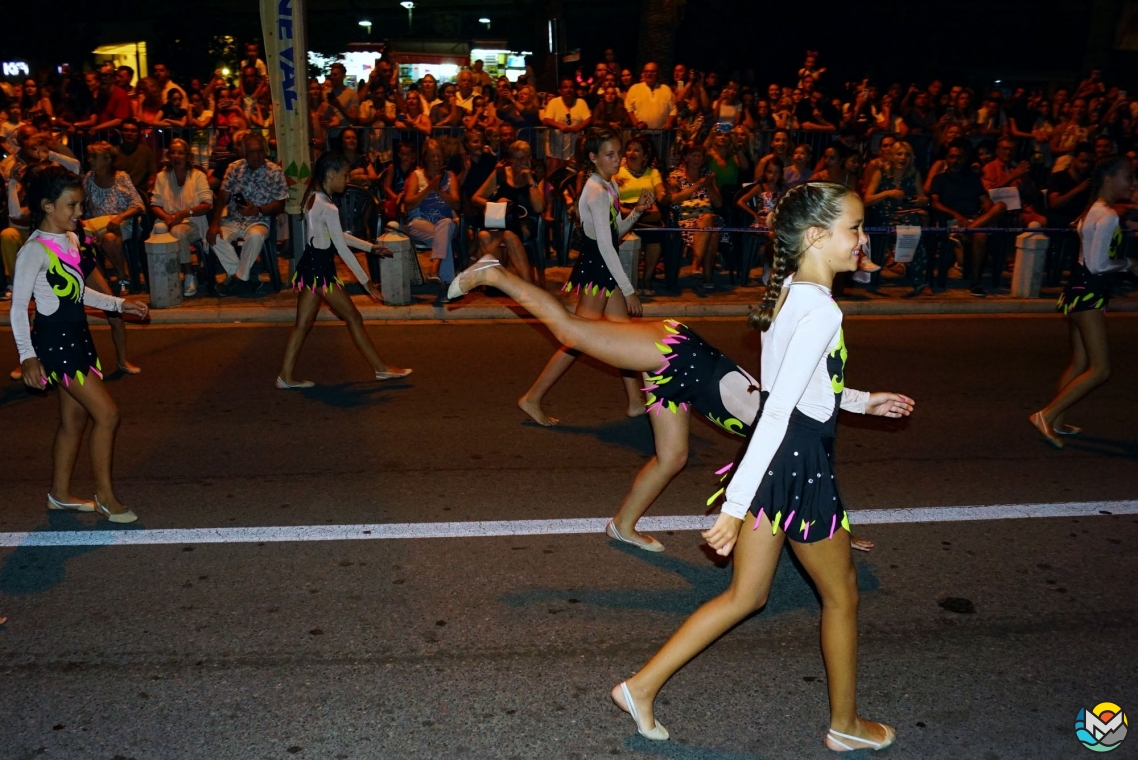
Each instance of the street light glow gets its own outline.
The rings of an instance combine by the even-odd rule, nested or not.
[[[372,22],[368,20],[362,20],[357,23],[361,26],[370,28],[372,26]]]
[[[411,10],[415,7],[415,3],[410,0],[404,0],[399,4],[403,7],[409,10]]]
[[[486,17],[483,17],[478,19],[479,23],[488,24],[492,21],[490,19]]]

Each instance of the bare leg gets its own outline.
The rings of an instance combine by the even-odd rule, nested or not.
[[[1110,375],[1109,352],[1105,315],[1101,309],[1096,309],[1072,313],[1069,317],[1078,331],[1087,356],[1088,368],[1068,382],[1042,412],[1044,418],[1053,428],[1055,419],[1093,390],[1107,381]]]
[[[51,491],[52,497],[60,501],[71,503],[81,501],[71,493],[71,480],[89,417],[85,408],[69,394],[60,390],[59,395],[60,420],[53,446],[53,477]]]
[[[690,425],[690,412],[681,410],[676,413],[665,411],[649,415],[655,438],[655,455],[639,472],[630,491],[613,519],[618,532],[624,537],[641,536],[636,530],[636,523],[677,474],[685,467],[688,457],[688,445]]]
[[[370,337],[366,331],[360,313],[344,290],[340,288],[330,288],[327,292],[321,295],[335,314],[346,323],[354,343],[368,361],[373,367],[376,372],[389,372],[396,373],[403,372],[402,368],[390,366],[380,358]]]
[[[734,566],[731,584],[726,591],[703,605],[687,619],[665,644],[638,673],[626,682],[645,725],[654,726],[653,702],[657,694],[671,676],[724,633],[744,618],[765,605],[785,537],[781,529],[773,536],[771,525],[764,514],[757,530],[752,530],[753,518],[745,518],[734,551]],[[618,687],[613,690],[613,699],[623,708],[628,710]]]
[[[296,321],[289,335],[280,370],[279,377],[287,383],[291,384],[295,382],[293,375],[296,362],[304,342],[314,323],[321,304],[321,296],[310,289],[301,289],[298,297]]]
[[[791,547],[815,584],[822,599],[821,640],[830,706],[830,727],[836,731],[880,743],[888,737],[888,731],[883,725],[859,719],[856,706],[857,660],[857,612],[859,599],[856,572],[850,553],[849,534],[843,529],[835,532],[832,538],[806,544],[791,542]]]
[[[718,233],[703,233],[695,235],[695,239],[702,239],[702,252],[700,256],[702,262],[703,280],[705,285],[713,282],[719,242]],[[704,214],[699,219],[699,226],[704,228],[716,226],[717,220],[713,214]]]
[[[115,437],[119,421],[119,412],[101,379],[93,373],[86,377],[83,385],[74,380],[67,386],[60,385],[60,392],[66,394],[83,407],[94,421],[89,441],[91,464],[96,484],[96,494],[99,501],[113,514],[127,511],[115,496],[111,480]]]
[[[1078,328],[1072,319],[1069,323],[1069,330],[1072,352],[1072,358],[1062,375],[1058,384],[1057,395],[1076,377],[1086,371],[1088,364],[1087,354]],[[1051,427],[1059,428],[1064,426],[1065,413],[1061,411],[1055,418]]]
[[[121,237],[109,232],[103,235],[101,242],[101,247],[103,251],[112,264],[120,279],[127,278],[125,262],[122,247],[123,245]]]
[[[654,344],[669,334],[661,322],[646,322],[612,321],[595,316],[586,317],[582,313],[587,301],[584,295],[576,314],[569,313],[555,296],[498,266],[463,274],[463,288],[484,285],[500,290],[548,327],[564,348],[587,354],[616,368],[638,372],[653,370],[660,367],[662,356]]]
[[[648,291],[653,290],[655,274],[661,254],[662,246],[658,243],[647,243],[644,248],[644,271],[641,283],[642,289]]]
[[[534,282],[533,271],[523,244],[516,234],[508,230],[502,233],[503,242],[512,268],[525,282]]]
[[[632,372],[621,371],[622,381],[625,388],[628,401],[626,415],[631,418],[641,416],[647,413],[640,387],[640,378]],[[605,306],[604,318],[612,323],[631,324],[627,309],[627,304],[622,293],[617,292],[610,297]]]

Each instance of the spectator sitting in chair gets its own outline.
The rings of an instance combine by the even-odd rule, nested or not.
[[[151,197],[151,211],[156,218],[165,223],[170,234],[179,240],[179,260],[185,274],[182,294],[188,297],[196,295],[198,289],[191,256],[190,244],[202,241],[207,231],[209,213],[212,207],[213,197],[205,174],[192,164],[190,146],[183,139],[174,138],[165,152],[167,168],[157,175],[154,191]]]
[[[366,185],[378,181],[380,177],[370,159],[368,152],[360,149],[359,136],[355,129],[348,128],[341,131],[340,136],[341,151],[347,160],[349,167],[349,180],[354,184]],[[378,134],[372,136],[378,138]]]
[[[207,232],[207,242],[212,246],[228,276],[217,289],[220,296],[261,294],[256,285],[250,282],[252,267],[266,242],[272,246],[273,222],[275,215],[283,211],[288,189],[282,169],[267,160],[265,140],[260,134],[248,133],[243,138],[244,158],[233,162],[226,171],[213,209],[212,220]],[[236,241],[243,241],[240,258],[233,247]],[[222,219],[222,213],[227,210],[229,215]]]
[[[484,229],[477,234],[480,255],[494,254],[504,245],[510,265],[525,282],[534,282],[533,271],[523,244],[536,234],[537,217],[545,210],[545,197],[535,172],[530,145],[524,141],[516,141],[508,147],[509,159],[498,163],[472,198],[473,203],[483,214],[489,201],[508,203],[504,229]],[[538,284],[544,287],[544,274],[538,267]],[[538,256],[544,255],[544,250],[539,249]]]
[[[139,195],[145,197],[152,191],[157,173],[157,163],[155,155],[149,146],[141,142],[141,129],[139,123],[132,118],[123,119],[120,129],[122,143],[116,154],[114,169],[126,172]]]
[[[931,188],[931,207],[944,220],[963,228],[979,228],[992,226],[1000,221],[1007,209],[1003,203],[993,203],[983,185],[980,175],[970,168],[968,160],[970,145],[966,139],[960,137],[950,145],[946,157],[947,171],[935,176]],[[970,293],[978,298],[988,295],[980,283],[987,255],[988,233],[974,233],[963,236],[962,243],[971,249],[971,274]]]
[[[431,269],[427,276],[429,280],[440,284],[440,297],[445,296],[447,288],[454,277],[454,262],[452,254],[452,242],[456,219],[455,212],[459,207],[459,189],[456,175],[445,168],[443,150],[438,140],[430,139],[424,143],[421,155],[421,166],[407,178],[403,195],[403,201],[408,217],[404,232],[414,241],[431,246]]]
[[[83,222],[83,226],[95,239],[117,272],[120,293],[125,293],[131,289],[132,284],[127,272],[123,250],[123,241],[131,239],[135,231],[135,225],[126,223],[145,212],[145,205],[126,171],[115,170],[116,149],[108,143],[100,141],[87,146],[87,159],[91,169],[84,178],[83,184],[85,196],[84,209],[87,218]]]
[[[996,147],[996,157],[983,166],[981,177],[985,189],[990,191],[997,188],[1014,187],[1019,193],[1022,209],[1018,226],[1026,226],[1035,220],[1046,225],[1046,218],[1037,211],[1032,201],[1037,193],[1030,176],[1031,166],[1029,161],[1013,161],[1016,144],[1015,140],[1009,137],[1005,137],[998,140]]]

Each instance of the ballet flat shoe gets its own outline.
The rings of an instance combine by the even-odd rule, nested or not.
[[[96,507],[98,511],[111,522],[121,524],[127,524],[135,522],[138,518],[134,512],[128,509],[125,513],[111,513],[106,506],[98,502],[96,496]]]
[[[454,278],[447,291],[447,299],[454,300],[462,298],[468,291],[462,290],[461,280],[464,274],[496,266],[500,266],[500,262],[496,259],[490,258],[484,258],[477,261],[469,268]]]
[[[62,502],[56,499],[49,493],[47,496],[49,510],[67,510],[90,513],[96,511],[96,506],[94,502],[83,500],[76,502]]]
[[[826,747],[835,752],[846,752],[866,750],[873,751],[880,751],[892,745],[896,737],[894,729],[881,723],[886,730],[886,738],[880,743],[839,732],[833,729],[828,730],[825,740]],[[851,746],[847,742],[853,742],[863,746]]]
[[[385,372],[376,371],[375,376],[377,380],[381,381],[404,378],[410,375],[413,371],[412,369],[408,368],[400,372]]]
[[[276,387],[279,389],[303,389],[315,387],[315,383],[311,381],[302,381],[290,383],[279,377],[276,380]]]
[[[616,529],[614,520],[610,520],[606,526],[605,531],[608,536],[620,542],[632,545],[643,550],[656,553],[665,551],[665,548],[660,542],[653,538],[645,536],[645,540],[640,540],[633,538],[627,538],[621,535]]]
[[[638,733],[645,738],[656,741],[663,741],[668,740],[670,736],[667,730],[657,720],[651,729],[645,729],[642,725],[632,698],[625,681],[620,684],[621,692],[625,700],[627,707],[627,711],[632,716],[637,727]]]

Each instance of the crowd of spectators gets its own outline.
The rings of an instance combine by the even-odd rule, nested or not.
[[[1009,240],[966,229],[1019,228],[1036,221],[1052,229],[1068,228],[1086,205],[1090,167],[1107,155],[1134,151],[1138,125],[1138,101],[1092,72],[1073,87],[974,89],[933,79],[927,86],[838,81],[809,53],[791,83],[762,83],[736,73],[726,76],[677,64],[668,73],[650,61],[635,75],[609,52],[591,71],[560,79],[555,92],[539,93],[532,76],[491,78],[478,60],[447,83],[428,75],[416,82],[401,82],[390,60],[378,58],[368,78],[350,83],[343,63],[333,63],[324,81],[310,80],[306,94],[313,155],[330,148],[342,151],[351,163],[351,182],[372,188],[387,218],[401,218],[408,233],[432,250],[431,278],[450,279],[456,222],[472,221],[464,246],[504,247],[515,268],[528,279],[544,269],[524,264],[556,247],[552,233],[534,247],[532,225],[476,236],[484,203],[507,196],[529,214],[554,222],[559,211],[572,223],[575,190],[581,185],[575,152],[579,134],[590,126],[604,126],[624,134],[627,153],[618,181],[623,188],[652,188],[658,201],[643,223],[678,227],[700,289],[715,288],[717,265],[757,247],[738,233],[706,231],[719,227],[760,227],[783,192],[799,183],[822,179],[843,183],[863,195],[869,226],[959,227],[958,234],[927,237],[905,265],[892,261],[889,235],[876,235],[857,279],[904,278],[913,297],[927,294],[963,277],[974,296],[986,295],[981,276],[990,268],[993,288],[1000,289]],[[64,73],[58,78],[4,83],[0,92],[0,139],[9,154],[0,167],[9,196],[9,219],[2,246],[6,272],[26,230],[20,227],[19,180],[27,166],[49,160],[74,166],[77,152],[86,164],[90,226],[124,286],[132,285],[120,250],[140,230],[134,217],[164,220],[185,242],[186,294],[197,292],[189,266],[191,245],[209,245],[230,277],[219,292],[253,292],[249,271],[288,192],[280,168],[272,159],[275,143],[272,102],[259,47],[251,42],[232,82],[221,74],[177,80],[162,62],[141,78],[128,66]],[[661,238],[648,233],[641,288],[654,288]],[[1059,271],[1072,254],[1070,242],[1058,241]]]

